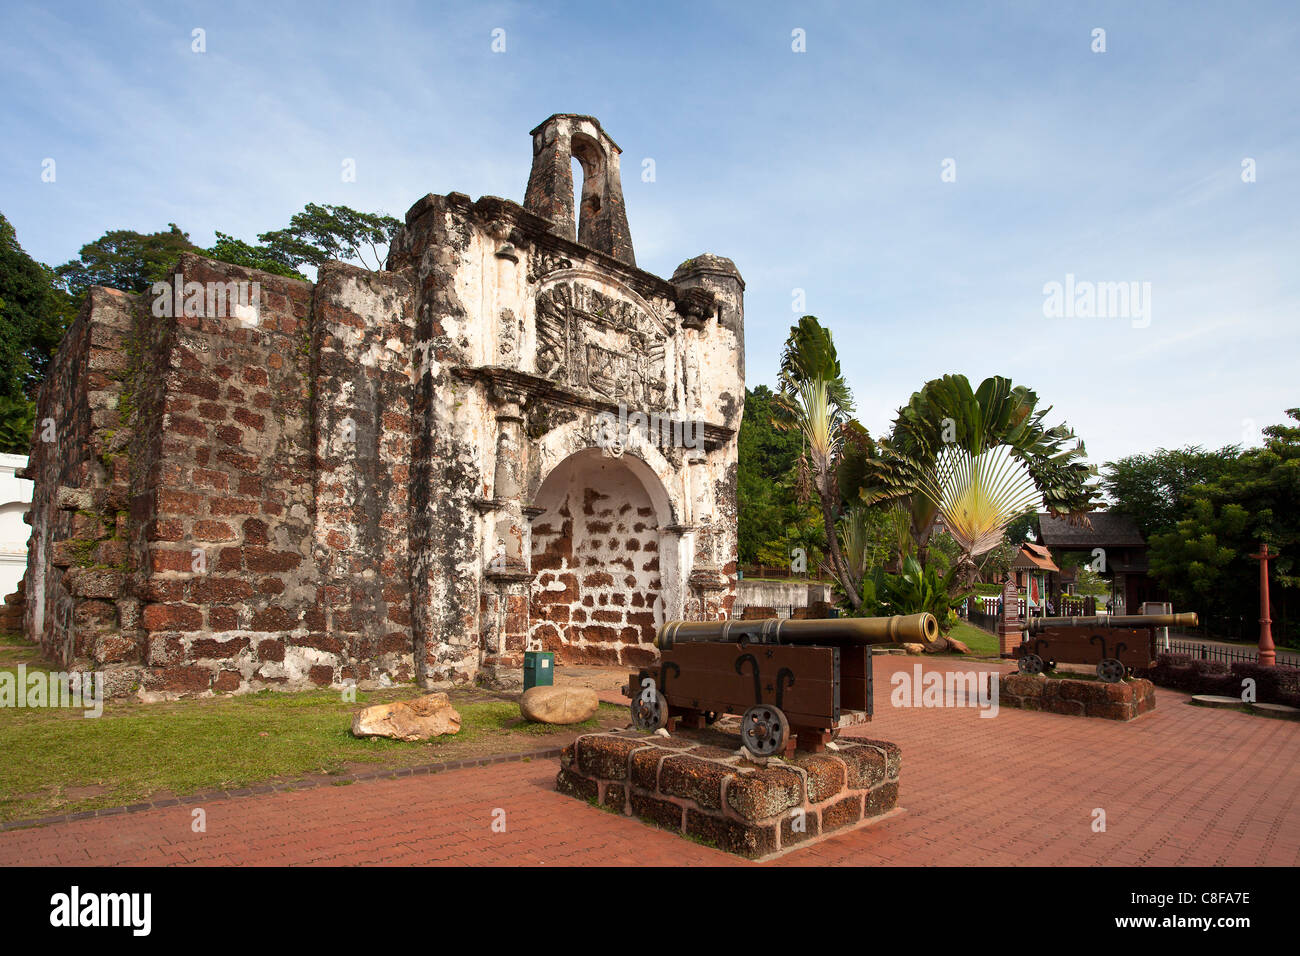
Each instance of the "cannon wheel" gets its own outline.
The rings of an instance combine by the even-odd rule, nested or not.
[[[789,723],[783,712],[775,706],[763,704],[750,707],[742,717],[742,744],[755,756],[766,757],[782,753],[790,735]]]
[[[1126,666],[1116,658],[1105,658],[1097,664],[1096,673],[1100,680],[1109,683],[1116,683],[1122,680],[1126,675]]]
[[[666,726],[668,722],[669,708],[667,701],[657,689],[648,688],[649,700],[645,691],[633,698],[630,706],[633,724],[639,731],[652,732]]]
[[[1044,672],[1044,661],[1036,654],[1027,654],[1019,659],[1018,664],[1018,668],[1021,673],[1032,674],[1038,674]]]

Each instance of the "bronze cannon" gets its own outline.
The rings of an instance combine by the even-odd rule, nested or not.
[[[845,727],[868,722],[873,714],[871,645],[894,642],[929,642],[938,635],[938,623],[929,612],[906,616],[812,620],[726,620],[702,622],[672,621],[660,626],[655,640],[661,656],[657,667],[643,667],[632,675],[623,693],[630,698],[634,725],[646,731],[677,725],[700,728],[727,714],[740,714],[743,746],[758,757],[792,753],[796,746],[816,753]]]
[[[1173,614],[1030,618],[1021,625],[1024,637],[1015,652],[1020,672],[1039,673],[1060,663],[1095,665],[1097,676],[1103,681],[1115,683],[1131,673],[1149,668],[1154,664],[1157,653],[1156,630],[1165,627],[1195,627],[1199,621],[1195,612]]]

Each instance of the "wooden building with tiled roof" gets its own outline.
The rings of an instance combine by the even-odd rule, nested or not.
[[[1059,557],[1065,553],[1079,553],[1085,556],[1089,564],[1101,557],[1098,573],[1111,581],[1113,613],[1138,613],[1144,602],[1156,599],[1154,586],[1148,575],[1147,545],[1131,515],[1114,512],[1095,512],[1088,515],[1086,525],[1071,525],[1066,519],[1044,514],[1039,515],[1039,542]]]

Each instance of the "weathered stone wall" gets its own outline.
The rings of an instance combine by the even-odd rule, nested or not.
[[[310,644],[303,612],[316,593],[311,557],[312,511],[308,330],[312,286],[186,255],[175,270],[185,283],[213,284],[257,279],[261,285],[260,313],[254,325],[236,314],[177,315],[166,375],[160,455],[135,513],[147,522],[145,576],[141,583],[145,637],[145,690],[166,693],[190,693],[270,685],[332,682],[333,668]]]
[[[568,646],[562,657],[604,662],[646,656],[655,599],[659,618],[726,616],[734,599],[736,579],[736,433],[743,408],[743,283],[730,261],[707,255],[686,262],[670,284],[589,247],[557,238],[548,222],[513,203],[488,197],[475,202],[455,193],[424,198],[411,209],[390,253],[389,268],[408,277],[415,292],[419,359],[416,388],[416,473],[429,477],[413,484],[412,554],[426,565],[415,574],[417,642],[425,672],[436,681],[468,672],[477,663],[516,667],[527,640]],[[605,545],[563,558],[553,552],[566,519],[575,541],[595,540],[584,527],[547,510],[560,505],[546,483],[563,468],[572,469],[578,489],[596,481],[600,461],[624,460],[636,478],[609,503],[616,515],[625,506],[653,509],[655,533],[643,541],[658,553],[660,580],[639,567],[630,586],[613,573],[632,559]],[[603,431],[640,413],[668,423],[657,431],[633,428],[612,451],[599,440]],[[573,568],[570,559],[596,563],[580,577],[571,602],[553,572]],[[622,611],[583,580],[599,578],[628,589]],[[673,434],[672,422],[688,422],[699,431],[694,444],[691,432]],[[481,646],[465,643],[471,632],[480,635]]]
[[[98,289],[64,344],[39,404],[40,416],[56,421],[56,443],[34,442],[32,472],[39,490],[32,514],[28,590],[45,598],[28,604],[26,628],[63,667],[112,670],[114,691],[143,690],[164,695],[334,684],[386,674],[400,681],[414,677],[406,509],[411,441],[410,296],[404,279],[336,265],[324,267],[317,286],[186,255],[176,265],[180,283],[258,282],[261,296],[255,321],[222,307],[156,316],[152,299]]]
[[[413,627],[419,676],[427,682],[468,680],[476,673],[480,654],[480,598],[485,562],[480,550],[480,514],[474,503],[487,497],[486,457],[480,448],[490,434],[481,396],[454,372],[475,365],[475,319],[464,301],[477,302],[458,279],[471,252],[472,228],[466,215],[469,198],[455,193],[443,197],[428,195],[407,211],[406,225],[391,245],[388,268],[405,274],[413,290],[413,313],[415,320],[413,425],[414,431],[409,527],[412,562]]]
[[[830,602],[833,596],[831,585],[795,579],[784,581],[755,580],[747,578],[738,582],[736,608],[760,607],[765,608],[805,608],[818,603]]]
[[[653,643],[657,626],[663,622],[659,552],[660,530],[652,502],[636,476],[617,459],[609,458],[587,469],[562,466],[552,473],[548,496],[536,499],[546,509],[532,524],[534,586],[531,637],[541,648],[557,652],[561,660],[598,664],[646,664],[656,659]]]
[[[57,357],[37,415],[57,422],[58,443],[34,448],[30,469],[38,487],[27,584],[26,627],[57,661],[76,667],[112,667],[116,689],[167,695],[329,685],[387,677],[439,686],[517,668],[530,636],[576,660],[646,664],[656,623],[669,618],[727,616],[736,587],[736,436],[743,407],[743,282],[731,261],[706,255],[685,262],[670,282],[636,269],[622,209],[616,147],[590,117],[561,116],[543,123],[535,159],[557,173],[564,148],[584,162],[583,210],[577,231],[528,210],[558,208],[545,191],[565,178],[533,171],[528,208],[500,199],[428,195],[412,207],[391,246],[387,272],[326,264],[313,285],[187,255],[175,266],[175,301],[97,289]],[[211,294],[243,283],[260,286],[258,307],[236,306]]]
[[[295,643],[330,656],[314,666],[335,668],[330,681],[370,679],[382,673],[403,682],[415,678],[409,521],[411,476],[414,446],[412,348],[415,339],[410,283],[404,277],[331,263],[320,271],[312,312],[312,364],[315,461],[314,478],[314,555],[318,578],[314,605],[304,618],[310,633]]]
[[[33,527],[25,583],[25,632],[41,643],[44,656],[68,667],[100,666],[133,656],[134,652],[135,607],[123,590],[128,568],[127,539],[128,478],[125,455],[113,455],[130,436],[118,434],[120,398],[127,369],[128,340],[133,328],[134,300],[123,293],[95,288],[67,335],[38,397],[36,431],[25,476],[35,480],[35,490],[29,520]]]
[[[550,221],[555,234],[598,250],[630,265],[636,264],[622,196],[619,156],[621,151],[593,117],[557,113],[532,131],[534,157],[523,207]],[[575,215],[572,162],[576,158],[583,169],[583,180],[579,211]]]

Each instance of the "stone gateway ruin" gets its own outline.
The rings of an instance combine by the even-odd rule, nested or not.
[[[669,281],[637,269],[623,203],[617,146],[591,116],[554,115],[532,131],[533,159],[524,205],[493,197],[426,195],[408,211],[381,273],[330,263],[309,284],[190,255],[180,257],[172,282],[145,296],[97,287],[64,341],[40,395],[28,477],[36,482],[23,610],[25,631],[63,669],[105,671],[110,694],[176,695],[414,680],[425,686],[510,678],[528,646],[552,650],[564,661],[637,666],[655,661],[655,627],[666,620],[726,618],[735,598],[737,433],[743,409],[743,280],[730,260],[708,254],[685,260]],[[573,159],[583,172],[576,211]]]

